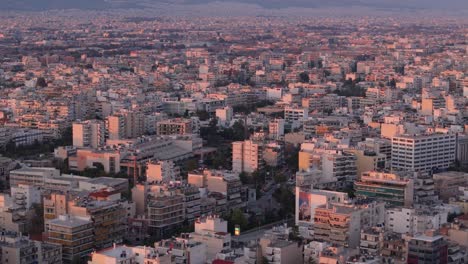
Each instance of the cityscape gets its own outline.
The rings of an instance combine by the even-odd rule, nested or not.
[[[468,3],[462,0],[424,1],[355,0],[312,1],[108,0],[104,1],[8,0],[0,4],[0,264],[417,264],[468,264]]]

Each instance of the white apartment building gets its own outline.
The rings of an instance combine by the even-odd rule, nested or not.
[[[308,118],[308,109],[303,107],[285,107],[284,113],[285,121],[293,127],[299,127],[302,122]]]
[[[216,259],[217,254],[223,251],[228,251],[231,247],[231,234],[227,230],[227,223],[228,222],[217,216],[206,216],[208,217],[199,218],[195,223],[195,232],[190,234],[194,241],[200,242],[206,244],[207,248],[207,260],[211,262],[212,260]]]
[[[251,173],[261,168],[263,163],[262,156],[262,148],[261,144],[256,142],[252,140],[246,140],[244,141],[232,142],[232,167],[233,171],[240,173],[240,172],[244,172]]]
[[[455,161],[456,147],[456,136],[451,134],[430,134],[432,135],[397,136],[392,138],[392,169],[397,170],[428,171],[436,168],[441,169],[446,169]]]
[[[34,204],[41,204],[42,200],[41,199],[41,193],[38,187],[30,185],[26,185],[20,184],[16,186],[11,187],[11,196],[16,203],[21,206],[22,206],[27,209],[31,208]]]
[[[170,255],[162,252],[162,250],[160,254],[154,247],[138,246],[134,247],[122,245],[117,246],[115,244],[112,248],[101,250],[103,251],[93,252],[91,255],[91,259],[87,264],[100,264],[104,263],[109,264],[122,264],[126,263],[139,264],[171,264],[171,259]]]
[[[408,234],[424,233],[424,231],[432,229],[439,229],[443,224],[447,223],[447,212],[439,211],[431,209],[419,209],[396,207],[394,208],[390,208],[386,210],[385,221],[385,228],[389,230],[398,233],[403,234],[410,233]]]
[[[106,131],[104,122],[99,120],[88,120],[86,121],[73,123],[72,129],[73,131],[73,146],[80,147],[84,147],[97,148],[105,144],[105,135]]]

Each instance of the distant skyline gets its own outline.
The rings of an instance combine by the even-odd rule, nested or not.
[[[161,4],[188,5],[200,5],[217,2],[222,3],[227,2],[231,3],[254,4],[269,9],[294,8],[334,8],[359,7],[377,9],[406,9],[439,11],[450,10],[468,10],[468,1],[464,0],[448,0],[444,1],[434,0],[325,0],[290,0],[286,1],[282,0],[82,0],[78,1],[74,0],[0,0],[0,9],[5,10],[23,10],[28,11],[58,9],[95,9],[106,10],[116,8],[130,8],[128,7],[140,8],[144,6],[151,6]]]

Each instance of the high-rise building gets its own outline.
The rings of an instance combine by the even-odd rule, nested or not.
[[[232,142],[232,167],[233,171],[240,173],[240,172],[244,172],[251,173],[257,170],[260,170],[263,166],[263,161],[262,154],[263,156],[262,145],[261,143],[251,140],[246,140],[244,141]]]
[[[126,137],[125,126],[125,120],[124,116],[118,115],[114,115],[112,116],[108,116],[107,120],[107,124],[108,138],[112,140],[116,140],[123,139]]]
[[[456,139],[455,135],[449,134],[431,134],[427,135],[409,135],[394,137],[392,139],[392,169],[395,170],[418,171],[429,171],[437,169],[446,169],[452,165],[455,160],[456,148]]]
[[[140,112],[136,111],[123,111],[108,117],[107,120],[108,137],[112,140],[125,139],[136,138],[144,134],[145,130],[145,126],[144,121],[145,121],[144,114]]]
[[[184,196],[179,194],[171,193],[164,194],[156,195],[151,197],[148,203],[147,212],[147,216],[149,220],[149,224],[148,226],[151,232],[157,237],[161,238],[170,233],[176,228],[182,225],[182,224],[185,219]]]
[[[105,122],[98,120],[87,120],[89,121],[79,122],[73,123],[72,129],[73,137],[73,146],[78,147],[84,147],[97,148],[105,144]]]

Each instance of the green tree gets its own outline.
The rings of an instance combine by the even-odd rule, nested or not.
[[[244,122],[240,121],[236,121],[233,125],[232,127],[233,135],[233,140],[236,141],[242,141],[248,138],[248,133],[245,128]]]
[[[300,82],[305,83],[309,83],[310,79],[308,74],[307,72],[303,72],[299,74],[299,78]]]
[[[249,178],[247,177],[249,177],[246,172],[241,172],[239,175],[240,180],[244,185],[249,183]]]
[[[248,225],[248,221],[243,212],[239,209],[234,209],[231,213],[229,220],[229,224],[233,226],[231,230],[233,233],[235,225],[239,225],[241,229],[242,230],[243,230],[247,229]]]
[[[274,173],[273,178],[276,184],[277,183],[283,183],[287,181],[287,177],[284,174],[280,173]]]
[[[196,116],[200,118],[199,119],[202,121],[205,121],[209,119],[210,118],[210,114],[206,111],[204,110],[200,110],[196,112]]]
[[[184,164],[184,168],[186,172],[188,172],[198,169],[199,165],[197,160],[195,159],[191,159],[187,160]]]
[[[295,196],[293,192],[286,186],[285,185],[281,185],[281,187],[276,190],[273,194],[273,196],[277,202],[281,204],[281,210],[280,211],[282,215],[280,216],[284,217],[293,214],[295,209]]]
[[[39,77],[37,78],[36,87],[40,87],[42,88],[47,87],[47,83],[44,77]]]
[[[299,163],[299,150],[298,148],[294,148],[285,153],[287,154],[286,161],[286,166],[290,169],[292,173],[294,173],[298,171]]]

